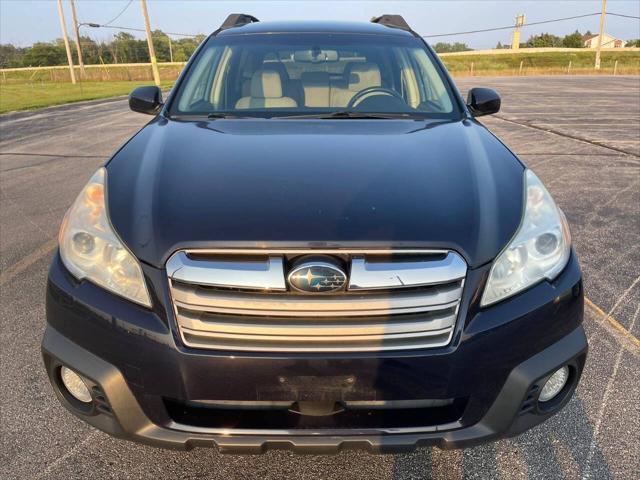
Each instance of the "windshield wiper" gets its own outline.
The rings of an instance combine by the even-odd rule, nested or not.
[[[215,112],[213,112],[207,115],[208,120],[209,119],[226,119],[231,118],[235,119],[240,118],[262,118],[260,117],[259,117],[244,115],[229,113]]]
[[[408,118],[424,118],[421,116],[417,116],[410,113],[398,112],[361,112],[345,110],[334,111],[336,112],[314,114],[286,115],[279,116],[276,118],[289,119],[287,118],[296,119],[376,119],[385,119]]]
[[[216,112],[208,114],[204,112],[200,113],[196,113],[176,114],[170,115],[170,118],[178,120],[201,120],[205,118],[213,120],[220,119],[225,119],[256,118],[261,118],[263,117],[258,117],[228,113],[224,113]]]

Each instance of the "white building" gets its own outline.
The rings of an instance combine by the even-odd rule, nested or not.
[[[626,44],[625,40],[618,39],[606,33],[603,34],[602,47],[605,48],[623,48]],[[584,47],[589,48],[597,49],[599,34],[583,36],[583,43]]]

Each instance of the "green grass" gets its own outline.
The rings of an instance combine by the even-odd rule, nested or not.
[[[518,74],[521,61],[523,66],[522,75],[549,74],[565,74],[571,61],[571,73],[594,73],[595,51],[575,52],[555,52],[527,53],[525,49],[520,51],[523,53],[511,54],[445,56],[441,57],[447,68],[454,75],[468,75],[471,71],[471,63],[473,63],[473,71],[475,75],[490,74],[502,74],[509,75]],[[616,60],[618,61],[617,74],[640,74],[640,52],[634,51],[617,51],[615,52],[603,52],[601,56],[601,74],[612,74]]]
[[[142,85],[151,85],[153,82],[143,81],[114,81],[110,82],[83,82],[75,85],[68,83],[37,82],[18,84],[0,84],[0,113],[12,111],[32,109],[81,101],[113,97],[129,94],[135,88]],[[162,82],[162,88],[168,88],[172,85],[173,81]]]

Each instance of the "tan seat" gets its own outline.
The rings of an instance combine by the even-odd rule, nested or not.
[[[250,88],[250,96],[243,97],[238,100],[235,107],[238,109],[261,108],[290,108],[297,107],[297,103],[293,98],[283,96],[283,91],[281,78],[279,72],[275,70],[262,69],[256,71],[252,76]]]
[[[251,78],[245,78],[242,82],[241,91],[242,97],[250,97],[251,95]]]
[[[284,96],[292,98],[300,105],[304,103],[303,98],[304,94],[300,80],[293,80],[291,79],[285,66],[281,61],[271,61],[264,64],[263,68],[266,70],[276,70],[280,75]]]
[[[330,78],[328,72],[303,72],[301,76],[301,81],[304,92],[304,102],[306,107],[329,107],[330,91]]]
[[[346,107],[349,102],[356,93],[366,88],[373,87],[378,87],[382,86],[380,69],[377,64],[369,62],[351,62],[345,68],[343,85],[338,84],[332,85],[331,92],[331,106],[340,107]]]

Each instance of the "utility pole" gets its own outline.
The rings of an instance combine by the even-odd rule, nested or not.
[[[143,16],[144,17],[147,40],[153,75],[156,86],[160,86],[160,80],[156,57],[155,52],[150,25],[146,3],[146,0],[140,0]]]
[[[71,7],[72,14],[72,18],[74,26],[77,52],[78,57],[78,61],[80,68],[81,73],[81,77],[85,77],[85,72],[81,49],[79,29],[79,25],[77,20],[77,16],[75,7],[74,0],[69,0]]]
[[[170,62],[173,63],[172,43],[171,39],[167,34],[167,36],[169,44],[170,58]]]
[[[76,84],[76,80],[71,52],[70,46],[69,44],[67,31],[64,16],[61,0],[57,0],[57,4],[62,33],[66,50],[70,72],[72,84]]]
[[[520,41],[520,31],[525,22],[525,14],[521,14],[516,17],[516,22],[515,27],[512,38],[511,49],[515,50],[519,49]]]
[[[598,70],[600,69],[601,61],[601,51],[603,40],[605,22],[606,14],[606,6],[607,0],[602,0],[602,8],[600,20],[600,26],[599,35],[597,43],[597,48],[595,62],[595,69]]]

